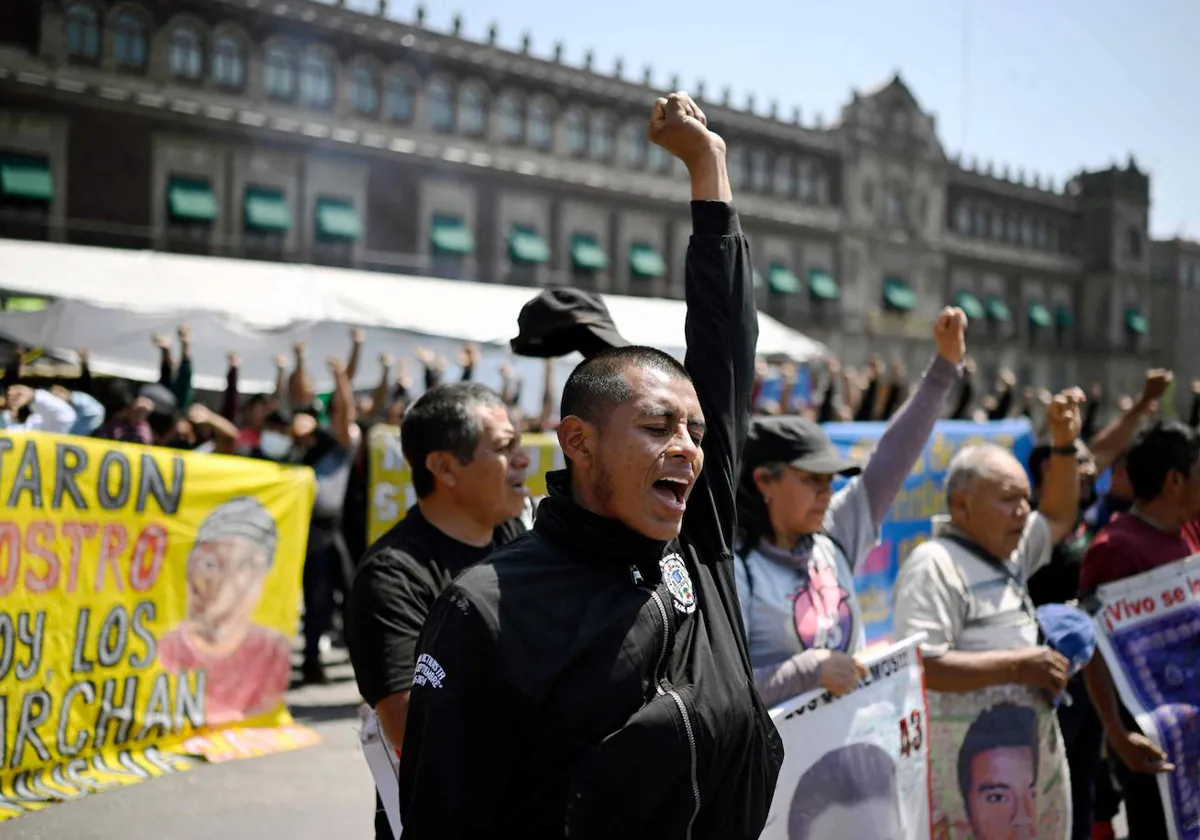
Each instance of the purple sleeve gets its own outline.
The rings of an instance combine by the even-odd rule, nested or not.
[[[764,703],[769,707],[776,705],[820,686],[821,664],[818,650],[806,650],[780,663],[759,667],[754,670],[755,685]]]
[[[960,368],[938,354],[928,366],[916,390],[894,415],[881,437],[863,472],[862,480],[867,496],[873,523],[878,527],[917,460],[922,454],[947,395],[959,376]]]

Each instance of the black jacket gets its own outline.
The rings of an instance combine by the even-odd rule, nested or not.
[[[405,840],[512,837],[545,838],[754,840],[764,827],[782,758],[782,743],[754,688],[731,564],[740,455],[748,424],[757,330],[748,246],[730,204],[694,201],[692,237],[686,261],[687,359],[706,421],[704,470],[692,492],[679,540],[659,543],[576,506],[570,497],[565,474],[552,474],[550,495],[540,506],[533,532],[463,573],[436,602],[422,633],[401,763],[400,796]],[[669,587],[659,565],[676,573]]]

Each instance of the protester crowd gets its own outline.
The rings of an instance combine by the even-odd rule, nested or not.
[[[706,701],[759,710],[745,718],[722,711],[725,732],[704,731],[704,749],[740,756],[721,764],[691,752],[693,801],[674,815],[653,814],[660,789],[623,799],[648,824],[658,819],[710,820],[703,836],[743,837],[766,814],[701,811],[700,788],[720,783],[751,801],[773,786],[778,751],[759,708],[817,687],[844,694],[862,677],[863,634],[853,577],[938,420],[1029,417],[1039,440],[1028,465],[998,446],[969,446],[954,455],[946,479],[947,516],[937,518],[932,539],[901,559],[895,594],[895,635],[923,632],[927,685],[933,697],[1009,683],[1072,701],[1056,706],[1071,776],[1075,838],[1103,837],[1123,796],[1134,837],[1167,837],[1155,775],[1170,766],[1120,703],[1099,656],[1080,671],[1039,632],[1038,606],[1085,603],[1097,586],[1200,552],[1200,381],[1185,423],[1161,417],[1172,374],[1150,369],[1142,393],[1107,402],[1101,386],[1051,393],[1004,370],[995,383],[982,382],[966,352],[969,328],[962,310],[946,308],[931,329],[936,352],[915,382],[900,363],[871,359],[858,370],[831,357],[809,365],[811,399],[797,397],[798,365],[753,366],[753,318],[719,295],[739,294],[750,263],[730,254],[746,247],[724,182],[703,180],[714,142],[693,104],[675,97],[659,104],[651,137],[685,161],[692,175],[695,234],[688,262],[690,351],[687,369],[665,354],[624,346],[597,297],[571,290],[547,290],[528,306],[575,310],[572,336],[534,342],[545,357],[579,350],[586,359],[566,383],[556,418],[552,367],[547,363],[541,416],[519,416],[520,383],[506,367],[500,392],[473,383],[481,354],[468,344],[454,364],[425,350],[408,362],[381,355],[378,386],[354,393],[364,336],[351,329],[349,357],[328,360],[333,392],[318,396],[303,345],[276,361],[275,392],[244,397],[238,391],[239,358],[230,355],[226,391],[207,402],[193,390],[189,332],[153,337],[162,368],[158,383],[143,385],[91,375],[84,350],[73,381],[41,379],[15,363],[4,376],[3,426],[309,465],[318,483],[304,571],[304,681],[322,682],[321,642],[341,625],[361,689],[393,743],[405,746],[400,793],[414,836],[471,836],[474,825],[543,826],[550,772],[589,740],[616,731],[608,753],[639,749],[619,741],[629,724],[652,730],[666,714],[680,715],[686,730],[712,725]],[[366,546],[367,434],[378,423],[398,425],[419,502],[378,545]],[[521,540],[525,469],[521,432],[556,430],[572,470],[551,476],[532,539]],[[627,783],[592,766],[568,812],[572,836],[601,836],[611,792]],[[630,718],[618,697],[641,697],[643,672],[611,667],[599,681],[567,666],[621,644],[633,663],[647,650],[660,696]],[[860,465],[840,456],[820,424],[871,419],[888,423],[870,460]],[[525,657],[522,678],[546,717],[537,744],[510,741],[528,710],[507,693],[513,657]],[[429,691],[458,663],[471,663],[476,720]],[[583,620],[579,636],[499,630],[499,585],[505,586],[505,620]],[[644,609],[615,588],[641,585],[661,611],[668,649],[638,635]],[[721,634],[741,621],[754,691],[707,672],[716,661],[740,669],[739,646]],[[532,753],[518,770],[535,787],[506,805],[495,800],[516,749]],[[704,324],[735,333],[732,367],[710,335],[702,351],[691,341]],[[707,701],[669,688],[687,667],[704,671]],[[622,558],[616,573],[572,566],[573,553]],[[688,625],[698,603],[733,603],[731,615]],[[705,554],[734,555],[733,581],[706,571]],[[737,408],[718,402],[744,385],[752,422],[744,429]],[[591,616],[599,592],[624,633]],[[764,383],[782,378],[779,402],[762,399]],[[604,426],[627,421],[619,452]],[[535,328],[523,315],[517,350]],[[967,806],[978,837],[993,836]],[[1036,814],[1016,808],[1009,828]],[[1108,472],[1107,490],[1097,495],[1096,479]],[[745,350],[750,384],[739,378]]]

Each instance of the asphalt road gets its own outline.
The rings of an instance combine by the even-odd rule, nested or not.
[[[281,837],[290,840],[369,840],[373,839],[374,786],[359,747],[356,732],[359,697],[343,651],[334,650],[330,685],[293,689],[288,699],[294,719],[320,732],[323,742],[313,747],[257,758],[210,765],[67,802],[0,824],[0,840],[274,840]]]

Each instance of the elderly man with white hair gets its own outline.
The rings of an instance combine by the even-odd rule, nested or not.
[[[1069,678],[1068,662],[1061,654],[1039,643],[1039,626],[1027,586],[1030,576],[1049,562],[1053,546],[1075,527],[1079,495],[1076,444],[1081,425],[1079,406],[1085,397],[1077,388],[1058,394],[1050,406],[1051,455],[1037,512],[1032,510],[1030,481],[1025,469],[1009,450],[993,445],[967,446],[954,456],[945,482],[949,515],[935,518],[933,538],[917,547],[901,565],[896,585],[894,623],[898,638],[924,631],[928,636],[922,647],[930,699],[930,727],[935,730],[960,718],[978,702],[977,713],[1009,692],[1020,702],[1043,708],[1046,728],[1056,726],[1048,701],[1062,692]],[[996,836],[1031,837],[1038,816],[1012,812],[1013,823]],[[945,814],[954,804],[935,801],[935,811]],[[970,692],[983,692],[976,698],[954,698]],[[981,815],[968,813],[966,817],[973,821]]]

